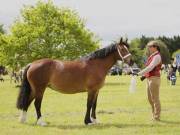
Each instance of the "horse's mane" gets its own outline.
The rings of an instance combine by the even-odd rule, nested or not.
[[[81,59],[89,60],[99,58],[103,58],[107,56],[116,50],[116,44],[112,44],[106,47],[95,51],[86,56],[82,57]]]

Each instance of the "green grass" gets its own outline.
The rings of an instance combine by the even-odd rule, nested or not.
[[[97,115],[98,118],[102,124],[90,126],[85,126],[83,122],[86,109],[86,101],[87,93],[83,93],[71,95],[67,95],[59,93],[49,89],[46,90],[42,106],[42,113],[46,121],[50,123],[47,127],[42,127],[35,125],[36,118],[34,106],[32,103],[28,112],[28,119],[27,124],[20,124],[18,121],[19,112],[15,107],[18,90],[13,83],[11,85],[7,77],[4,83],[0,83],[0,135],[69,135],[117,135],[121,134],[130,135],[148,135],[146,134],[155,135],[175,135],[180,134],[180,77],[177,78],[177,86],[170,86],[167,81],[164,75],[162,78],[162,83],[160,93],[162,108],[161,122],[151,122],[151,111],[150,106],[147,100],[146,87],[146,81],[142,82],[138,80],[136,93],[130,94],[128,90],[129,89],[130,77],[128,76],[108,76],[106,79],[106,84],[101,90],[98,98]]]

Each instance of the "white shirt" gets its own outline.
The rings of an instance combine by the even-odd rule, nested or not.
[[[150,72],[151,71],[158,65],[161,63],[161,56],[159,55],[155,55],[153,58],[153,59],[149,65],[144,69],[137,74],[142,76],[145,75],[145,74]],[[150,57],[156,53],[157,53],[157,51],[153,53]]]

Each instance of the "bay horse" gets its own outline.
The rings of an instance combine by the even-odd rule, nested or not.
[[[29,106],[34,99],[35,101],[34,103],[37,115],[37,124],[43,126],[47,124],[42,120],[41,111],[41,104],[46,87],[49,87],[59,92],[67,94],[71,94],[83,92],[88,92],[87,101],[87,108],[84,123],[89,125],[96,123],[96,107],[99,90],[103,85],[105,80],[106,75],[111,67],[115,64],[117,60],[121,60],[129,64],[131,63],[131,55],[129,51],[127,45],[128,47],[127,40],[125,43],[121,38],[120,42],[98,50],[94,52],[89,55],[77,60],[71,61],[64,61],[48,59],[42,59],[35,61],[27,66],[24,72],[23,76],[23,80],[17,100],[17,108],[21,110],[20,122],[24,123],[26,120],[26,114]]]

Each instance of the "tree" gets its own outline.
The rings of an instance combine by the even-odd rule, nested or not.
[[[0,34],[5,34],[5,31],[3,27],[3,24],[0,24]]]
[[[173,53],[172,57],[175,58],[177,54],[180,54],[180,49],[179,49]]]
[[[154,40],[154,38],[152,37],[147,37],[143,35],[142,36],[140,39],[140,43],[139,46],[142,50],[146,48],[146,46],[149,41]]]
[[[46,3],[42,2],[37,2],[36,6],[25,6],[21,12],[21,17],[12,25],[11,29],[11,33],[8,37],[8,45],[3,49],[7,50],[11,47],[11,51],[6,54],[5,55],[7,59],[7,64],[10,64],[11,59],[13,56],[13,60],[18,62],[17,65],[23,66],[37,59],[44,58],[48,58],[68,60],[75,59],[80,57],[98,48],[99,43],[99,39],[89,30],[85,28],[85,24],[83,20],[79,17],[76,11],[65,8],[59,8],[50,1]]]
[[[167,37],[163,36],[161,37],[158,38],[158,39],[164,42],[169,50],[170,54],[171,57],[172,55],[176,50],[180,49],[180,36]]]
[[[131,40],[130,47],[130,51],[132,55],[132,60],[140,67],[142,67],[144,63],[144,59],[146,58],[142,57],[144,53],[144,51],[145,50],[141,49],[141,43],[140,39],[136,38],[136,39]]]
[[[9,35],[1,34],[0,37],[0,61],[1,65],[4,65],[9,66],[15,70],[18,66],[20,66],[18,59],[17,54],[15,53],[17,48],[16,47],[12,47],[12,45],[13,37]]]
[[[5,32],[4,27],[3,29],[3,24],[0,24],[0,65],[3,65],[5,60],[3,56],[4,49],[3,49],[6,43]]]

